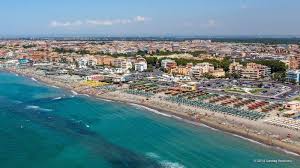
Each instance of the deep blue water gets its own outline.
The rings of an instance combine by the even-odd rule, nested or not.
[[[103,101],[81,96],[75,96],[67,91],[43,85],[34,81],[12,74],[0,72],[0,166],[4,168],[101,168],[111,167],[116,168],[128,167],[132,168],[157,167],[215,168],[224,167],[233,168],[256,167],[300,167],[299,157],[283,153],[261,145],[250,142],[228,134],[202,127],[198,127],[179,121],[152,113],[145,109],[120,103]],[[290,163],[255,163],[254,159],[273,160],[290,160]]]

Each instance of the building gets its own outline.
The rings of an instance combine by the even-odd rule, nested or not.
[[[167,70],[169,70],[173,69],[177,67],[177,63],[173,60],[169,59],[165,59],[161,61],[161,67],[162,67]]]
[[[248,63],[245,68],[241,71],[241,77],[243,78],[254,79],[258,79],[268,77],[271,75],[271,68],[267,66],[259,64],[253,63]]]
[[[203,63],[198,63],[196,66],[192,67],[191,71],[191,75],[195,78],[198,79],[205,74],[214,72],[214,66],[212,64],[205,62]]]
[[[290,70],[288,71],[287,72],[287,77],[286,77],[288,81],[293,82],[299,83],[300,81],[300,70]]]
[[[89,59],[84,58],[80,58],[78,61],[78,67],[81,68],[87,68],[88,60]]]
[[[105,65],[109,66],[113,65],[113,62],[115,58],[110,56],[99,56],[101,57],[97,57],[97,65]]]
[[[128,61],[124,58],[117,58],[113,60],[113,66],[118,68],[125,69],[127,70],[132,68],[132,63]]]
[[[295,70],[300,68],[300,56],[299,55],[297,56],[290,56],[288,62],[289,64],[288,65],[289,69]]]
[[[210,74],[213,76],[217,78],[225,77],[225,71],[221,68],[219,68],[215,70]]]
[[[143,72],[143,71],[147,70],[147,63],[145,62],[139,62],[135,63],[135,71]]]
[[[235,62],[234,60],[234,62],[230,64],[229,69],[229,73],[232,74],[236,74],[241,75],[241,72],[243,68],[243,64],[242,66],[239,62]]]
[[[184,66],[178,66],[177,68],[171,69],[171,74],[175,75],[179,75],[188,76],[190,73],[191,68],[187,66],[186,67]]]

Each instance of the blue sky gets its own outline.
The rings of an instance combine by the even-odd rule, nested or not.
[[[149,36],[154,35],[158,36],[167,35],[300,35],[300,0],[0,0],[0,35],[59,35],[64,34],[69,35],[91,34],[109,36]]]

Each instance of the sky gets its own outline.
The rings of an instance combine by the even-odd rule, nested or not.
[[[66,35],[87,35],[110,36],[204,36],[249,35],[300,35],[300,0],[0,0],[0,36],[20,36],[29,35],[36,36],[43,35],[47,36]]]

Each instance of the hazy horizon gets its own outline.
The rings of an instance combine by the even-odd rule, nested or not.
[[[14,0],[0,2],[0,15],[5,16],[0,24],[0,37],[13,36],[61,36],[90,35],[107,37],[112,36],[118,37],[139,36],[147,37],[152,36],[271,36],[300,36],[300,23],[297,22],[300,11],[297,9],[300,5],[300,1],[294,0],[267,0],[263,1],[255,0],[238,0],[226,1],[214,0],[210,1],[200,0],[189,0],[185,1],[177,0],[168,0],[162,1],[154,0],[150,2],[145,0],[103,0],[99,1],[95,0],[86,1],[80,0],[75,1],[67,0],[47,0],[43,1],[33,0],[22,1]]]

